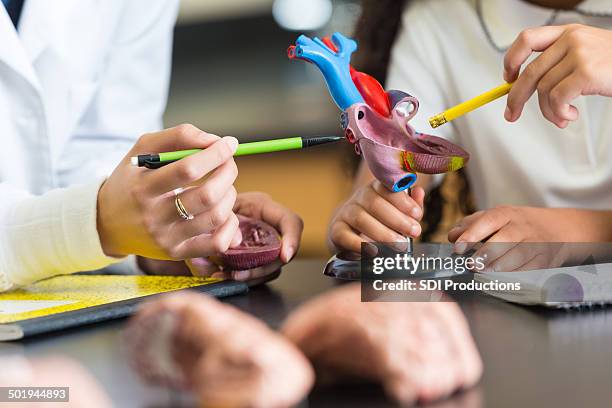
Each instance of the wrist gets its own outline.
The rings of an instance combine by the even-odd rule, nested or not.
[[[128,256],[129,252],[123,250],[119,239],[121,234],[116,233],[117,229],[113,221],[112,210],[110,207],[110,203],[106,199],[106,190],[107,182],[105,181],[100,188],[97,197],[97,215],[96,219],[97,225],[97,229],[102,249],[107,256],[116,257]]]
[[[562,211],[562,219],[566,219],[567,231],[563,240],[567,242],[612,242],[612,210],[591,210],[570,208],[568,209],[560,209],[557,211]]]

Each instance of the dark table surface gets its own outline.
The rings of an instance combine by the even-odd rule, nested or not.
[[[483,295],[464,295],[458,300],[467,317],[484,362],[485,369],[483,378],[478,386],[433,406],[437,407],[532,407],[536,406],[565,407],[612,407],[612,308],[600,308],[575,311],[550,310],[517,306]],[[37,337],[18,343],[0,345],[0,350],[35,356],[53,353],[67,355],[79,361],[93,373],[118,407],[160,407],[189,406],[192,402],[185,396],[164,389],[144,386],[127,365],[121,350],[120,336],[126,320],[120,320]],[[267,285],[252,289],[248,295],[225,299],[230,303],[261,318],[274,327],[278,327],[288,312],[298,304],[320,292],[333,288],[338,283],[320,274],[325,260],[297,260],[286,266],[280,278]],[[394,406],[376,385],[336,385],[316,387],[302,407],[373,407]]]

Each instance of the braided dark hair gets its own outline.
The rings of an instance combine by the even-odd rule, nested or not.
[[[387,75],[392,47],[399,31],[404,8],[408,6],[410,0],[362,0],[362,11],[356,27],[355,37],[359,44],[359,49],[354,58],[354,64],[358,69],[371,75],[384,85]],[[425,241],[442,240],[442,235],[439,227],[446,227],[462,216],[475,211],[465,171],[461,170],[455,173],[449,173],[441,184],[430,191],[426,198],[425,206],[427,210],[423,222],[423,233],[421,239]]]

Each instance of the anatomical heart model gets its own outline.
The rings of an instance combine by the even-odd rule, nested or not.
[[[289,47],[288,54],[290,59],[301,59],[315,64],[323,74],[331,95],[335,102],[342,111],[342,124],[347,140],[354,144],[356,153],[362,155],[373,174],[384,186],[393,191],[400,191],[410,188],[416,180],[416,173],[435,174],[458,170],[464,166],[469,159],[469,154],[458,146],[442,138],[417,132],[407,122],[417,114],[419,104],[417,99],[402,91],[393,90],[386,92],[377,80],[369,75],[355,70],[350,65],[351,54],[357,49],[357,42],[336,32],[331,38],[312,39],[303,35],[298,38],[295,45]]]

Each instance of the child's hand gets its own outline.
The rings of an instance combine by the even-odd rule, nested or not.
[[[505,271],[526,270],[557,267],[577,254],[570,253],[577,248],[562,243],[573,242],[595,242],[608,240],[606,233],[609,216],[608,212],[572,209],[519,207],[503,206],[484,211],[480,211],[466,217],[450,230],[448,236],[449,241],[455,243],[455,252],[464,253],[481,241],[487,242],[478,248],[473,257],[485,256],[485,270]]]
[[[406,242],[406,236],[415,237],[420,236],[421,230],[419,222],[423,215],[424,190],[420,187],[413,188],[410,196],[405,192],[390,192],[378,181],[374,181],[355,191],[353,195],[337,210],[331,222],[329,232],[329,239],[332,246],[339,250],[346,250],[354,252],[360,252],[361,243],[365,238],[375,242],[397,243]]]
[[[508,82],[516,81],[508,96],[505,116],[506,120],[513,122],[520,117],[525,103],[537,89],[540,108],[545,117],[560,128],[565,128],[569,121],[575,121],[580,116],[577,108],[570,103],[580,95],[591,95],[612,96],[612,31],[573,24],[561,26],[550,26],[528,29],[521,33],[507,52],[504,61],[504,79]],[[534,51],[542,53],[519,75],[520,68]]]

